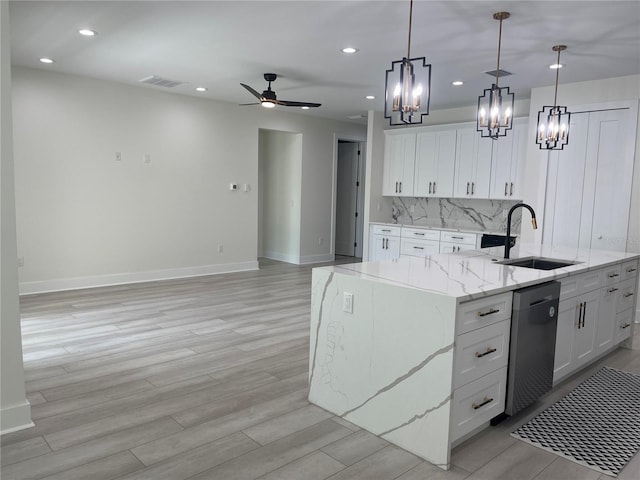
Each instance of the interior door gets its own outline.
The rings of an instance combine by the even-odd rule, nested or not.
[[[356,240],[356,221],[358,190],[358,143],[339,141],[338,146],[337,175],[335,253],[338,255],[355,256]]]

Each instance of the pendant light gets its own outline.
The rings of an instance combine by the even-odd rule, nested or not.
[[[411,33],[413,0],[411,0],[410,5],[407,55],[401,60],[393,61],[390,70],[386,70],[385,91],[385,118],[389,119],[391,125],[400,125],[421,124],[423,115],[429,115],[431,65],[426,63],[426,57],[411,58]]]
[[[501,42],[502,30],[502,22],[510,17],[510,12],[498,12],[493,15],[494,19],[500,22],[497,66],[495,76],[495,83],[488,89],[484,90],[483,95],[479,96],[478,101],[477,132],[480,131],[482,137],[488,137],[495,139],[501,136],[506,136],[508,130],[511,130],[514,111],[514,94],[510,92],[509,87],[499,87]]]
[[[538,112],[538,119],[536,133],[536,141],[540,149],[553,150],[562,150],[568,143],[569,136],[570,114],[567,110],[567,106],[557,106],[557,100],[559,73],[561,67],[560,60],[560,52],[566,50],[567,45],[556,45],[551,49],[557,53],[556,74],[554,101],[553,107],[549,106],[544,106],[542,110]]]

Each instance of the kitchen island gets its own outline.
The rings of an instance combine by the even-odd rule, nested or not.
[[[568,260],[577,264],[547,271],[499,264],[504,250],[497,248],[421,257],[403,257],[395,261],[364,263],[317,268],[313,270],[310,357],[310,401],[403,448],[445,469],[449,469],[451,448],[488,425],[489,420],[504,411],[508,362],[512,296],[514,290],[554,280],[561,281],[561,287],[554,383],[620,345],[631,333],[635,310],[638,254],[529,245],[521,245],[511,250],[511,258],[541,257]],[[580,321],[574,319],[580,303]],[[591,302],[587,322],[587,299]]]

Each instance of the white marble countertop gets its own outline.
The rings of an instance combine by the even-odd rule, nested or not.
[[[460,228],[444,227],[408,224],[395,223],[383,222],[369,222],[369,225],[377,225],[390,226],[422,229],[429,230],[449,231],[453,232],[462,233],[469,232],[467,233],[482,234],[506,235],[506,231],[499,231],[485,230],[469,228]],[[519,234],[512,232],[511,236],[519,237]]]
[[[504,247],[498,247],[421,257],[402,257],[397,260],[338,265],[329,267],[322,267],[341,274],[370,279],[385,283],[419,289],[456,298],[460,302],[508,291],[564,277],[632,259],[640,258],[640,254],[597,250],[583,250],[572,248],[530,244],[520,244],[511,249],[511,259],[524,258],[534,256],[580,262],[574,265],[548,271],[497,264],[503,259]]]

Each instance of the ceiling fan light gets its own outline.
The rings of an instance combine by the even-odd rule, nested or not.
[[[269,108],[273,108],[277,105],[274,102],[267,100],[261,102],[262,107]]]

